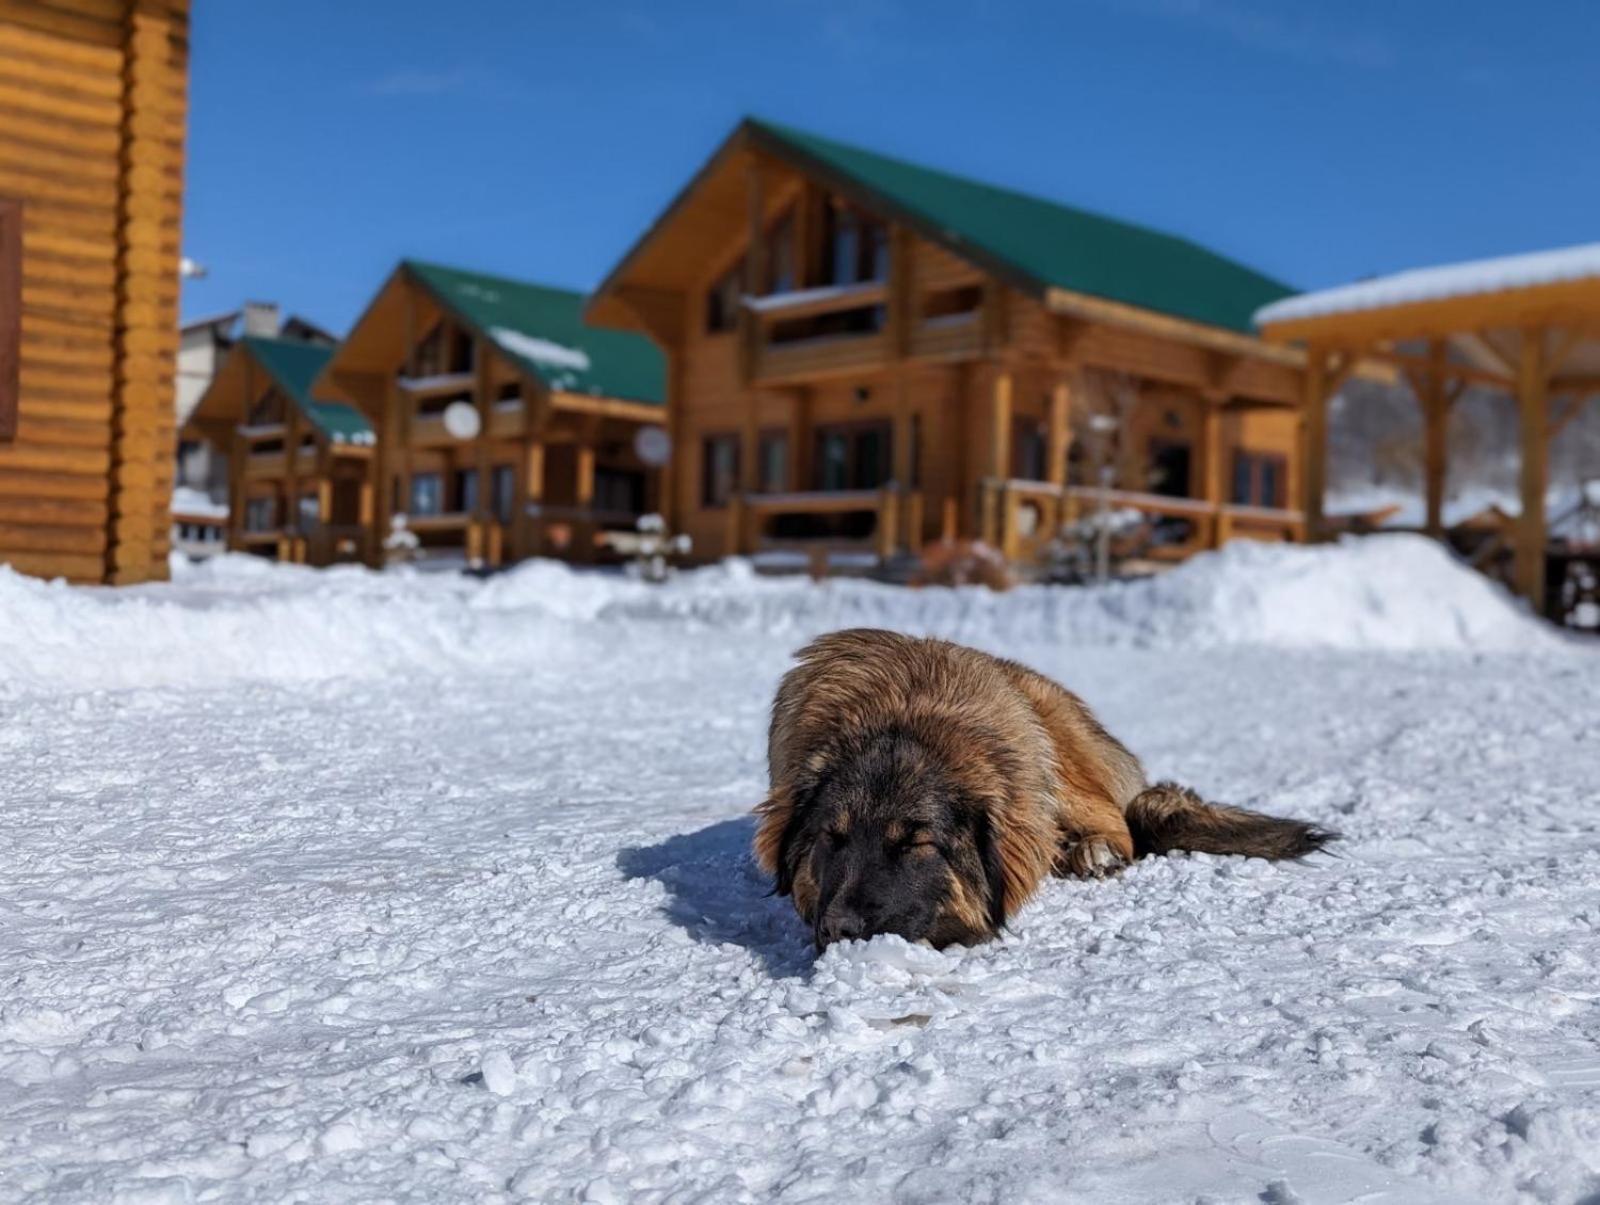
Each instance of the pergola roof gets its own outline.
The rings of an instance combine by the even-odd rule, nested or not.
[[[1255,315],[1257,325],[1264,327],[1357,312],[1394,309],[1455,298],[1515,293],[1578,281],[1600,281],[1600,242],[1571,247],[1414,269],[1283,299],[1262,307]]]

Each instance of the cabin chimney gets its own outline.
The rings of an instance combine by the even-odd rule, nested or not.
[[[280,330],[280,313],[278,303],[272,302],[245,301],[243,308],[243,332],[245,336],[276,337]]]

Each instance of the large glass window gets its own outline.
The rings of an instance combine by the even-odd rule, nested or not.
[[[503,524],[511,524],[515,511],[516,472],[513,465],[495,465],[492,470],[492,505],[496,519]]]
[[[1037,481],[1048,481],[1047,425],[1040,419],[1019,416],[1013,419],[1013,430],[1011,474],[1014,479]]]
[[[779,493],[789,489],[789,440],[786,432],[780,430],[765,432],[761,435],[759,445],[759,477],[758,488],[764,493]]]
[[[442,474],[436,472],[416,473],[411,480],[410,513],[418,515],[437,515],[443,512],[443,483]]]
[[[601,512],[628,515],[637,515],[643,511],[644,485],[644,475],[640,471],[601,467],[596,469],[594,483],[594,507]]]
[[[711,333],[732,331],[737,326],[739,310],[743,295],[742,282],[744,271],[744,261],[742,257],[708,288],[706,303],[706,330]]]
[[[259,496],[246,499],[244,522],[245,530],[249,532],[265,532],[273,530],[277,525],[277,499],[273,496]]]
[[[739,438],[734,435],[718,435],[705,438],[702,448],[702,505],[708,507],[722,507],[737,490],[739,474]]]
[[[889,480],[892,470],[892,429],[888,422],[822,426],[817,429],[815,437],[814,488],[825,491],[878,489]]]
[[[1231,500],[1234,504],[1278,508],[1285,506],[1287,467],[1286,458],[1279,454],[1239,450],[1234,452]]]
[[[475,469],[457,470],[455,477],[457,503],[455,510],[460,513],[475,513],[478,507],[480,492],[479,474]]]

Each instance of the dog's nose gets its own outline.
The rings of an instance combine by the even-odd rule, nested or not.
[[[825,943],[861,938],[865,933],[866,927],[861,916],[856,911],[837,909],[829,912],[822,925],[822,933]]]

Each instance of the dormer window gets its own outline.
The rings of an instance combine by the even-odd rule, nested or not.
[[[842,285],[887,280],[889,265],[889,243],[887,227],[881,221],[850,205],[837,202],[826,209],[825,244],[825,259],[830,275],[827,284]]]

